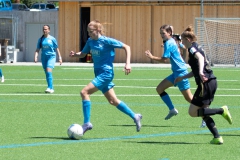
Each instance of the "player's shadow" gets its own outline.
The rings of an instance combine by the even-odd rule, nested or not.
[[[48,94],[42,91],[37,91],[35,92],[16,92],[16,93],[29,94]]]
[[[154,127],[158,128],[171,127],[175,127],[173,128],[177,127],[177,128],[180,126],[168,126],[164,125],[166,126],[160,125],[142,125],[142,127],[149,127],[154,128]],[[123,127],[132,127],[137,125],[109,125],[107,126],[120,127],[118,126]]]
[[[240,135],[238,134],[221,134],[220,132],[220,135],[224,137],[225,136],[235,137],[239,137],[240,139]]]
[[[238,134],[221,134],[220,132],[220,135],[224,137],[224,136],[235,137],[239,137],[240,139],[240,135]],[[208,136],[212,136],[212,134],[195,134],[197,135],[201,135],[201,136],[205,135]]]
[[[206,144],[204,143],[196,143],[182,142],[167,142],[153,141],[139,141],[141,142],[137,141],[138,142],[134,141],[129,141],[125,143],[135,143],[150,144],[159,144],[163,145],[176,144]]]
[[[31,139],[55,139],[68,140],[72,140],[70,138],[66,137],[28,137]]]

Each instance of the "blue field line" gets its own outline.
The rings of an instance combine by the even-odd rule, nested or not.
[[[196,134],[209,133],[209,130],[199,130],[199,131],[181,132],[172,132],[156,134],[137,135],[131,136],[116,137],[108,138],[87,139],[77,140],[67,140],[55,142],[44,142],[25,144],[18,144],[4,145],[0,146],[0,149],[15,148],[27,147],[31,147],[47,145],[55,145],[64,144],[81,143],[100,142],[108,141],[112,141],[128,139],[137,139],[144,138],[159,137],[174,136],[185,135]],[[227,129],[219,129],[220,132],[224,132],[239,131],[240,129],[240,128],[229,128]]]
[[[7,102],[24,103],[31,103],[48,104],[53,104],[51,103],[58,104],[79,104],[80,106],[82,105],[82,101],[80,100],[74,101],[70,101],[52,100],[23,100],[15,99],[17,100],[11,99],[0,99],[0,102]],[[162,103],[128,103],[128,105],[132,107],[132,106],[147,107],[166,107],[166,104]],[[107,102],[92,102],[92,104],[97,105],[111,105]],[[189,104],[175,104],[176,107],[189,107]],[[212,105],[211,104],[211,108],[218,108],[222,106]],[[240,106],[227,106],[230,108],[240,108]]]
[[[73,101],[69,101],[53,100],[18,100],[20,99],[16,100],[12,99],[8,100],[0,99],[0,102],[8,102],[25,103],[37,103],[50,104],[54,103],[55,104],[79,104],[80,106],[82,105],[82,101],[81,100]],[[147,107],[166,107],[166,104],[162,103],[128,103],[128,105],[132,107],[132,106]],[[91,102],[92,104],[97,105],[111,105],[107,102]],[[176,107],[189,107],[189,104],[175,104]],[[218,108],[222,106],[216,105],[211,105],[211,108]],[[240,106],[227,106],[230,108],[240,108]]]

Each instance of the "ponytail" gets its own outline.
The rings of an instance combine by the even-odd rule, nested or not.
[[[42,48],[42,44],[44,35],[42,35],[40,39],[40,48]]]

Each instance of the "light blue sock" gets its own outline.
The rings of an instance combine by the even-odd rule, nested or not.
[[[47,79],[48,88],[53,89],[53,79],[52,72],[46,72],[46,81]]]
[[[2,70],[0,68],[0,77],[2,77]]]
[[[83,100],[82,103],[83,113],[84,119],[84,123],[86,123],[90,122],[91,110],[91,101],[87,100]]]
[[[160,95],[161,99],[163,100],[165,104],[168,106],[169,110],[171,110],[174,109],[174,107],[170,98],[169,95],[165,92],[166,94],[163,95],[162,94]],[[162,95],[162,96],[161,96]]]
[[[121,101],[119,105],[117,106],[117,110],[118,109],[124,113],[128,115],[133,119],[135,118],[135,114],[125,103]]]

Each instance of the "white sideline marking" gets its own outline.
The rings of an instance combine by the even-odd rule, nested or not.
[[[40,96],[71,96],[71,97],[75,96],[80,97],[80,95],[78,94],[57,94],[55,93],[51,94],[47,93],[31,94],[19,93],[15,94],[17,93],[8,94],[0,93],[0,95],[5,96],[37,96],[35,95]],[[152,95],[142,95],[136,94],[138,95],[134,94],[119,94],[116,96],[121,97],[158,97],[160,96],[156,94]],[[221,97],[240,97],[240,95],[216,95],[214,96]],[[92,94],[91,97],[102,97],[105,95],[101,94]],[[171,97],[182,97],[182,95],[180,94],[176,95],[172,95],[171,93]]]
[[[0,85],[15,86],[46,86],[46,84],[8,84],[4,83],[6,84],[2,84]],[[151,87],[139,86],[114,86],[114,88],[150,88],[148,89],[156,88],[156,86]],[[87,85],[54,85],[54,86],[69,87],[82,87]],[[236,91],[240,90],[240,89],[235,89],[223,88],[219,88],[216,90],[221,90],[232,91]],[[171,87],[168,89],[178,89],[178,87]],[[189,88],[192,89],[197,89],[195,88]]]
[[[135,70],[170,70],[170,68],[152,68],[148,67],[146,68],[132,68],[133,72]],[[88,69],[89,71],[89,69],[93,70],[93,68],[84,68],[80,67],[82,68],[62,68],[60,69],[71,70],[83,70]],[[120,68],[114,67],[114,70],[122,70],[123,68],[122,67]]]
[[[146,80],[155,81],[155,80],[160,82],[163,78],[158,78],[160,79],[115,79],[112,81],[124,81],[122,80],[126,81],[124,80],[128,81],[126,80],[131,81],[141,81]],[[80,79],[54,79],[54,81],[73,81],[88,80],[90,81],[94,78],[88,79],[82,79],[78,78]],[[43,80],[45,81],[46,79],[6,79],[4,80],[11,81],[17,80],[20,81],[34,81],[39,80],[43,81]],[[240,80],[219,80],[219,79],[216,81],[221,81],[226,82],[224,81],[229,82],[227,81],[232,82],[236,82]],[[191,81],[196,81],[193,79],[188,79]]]

